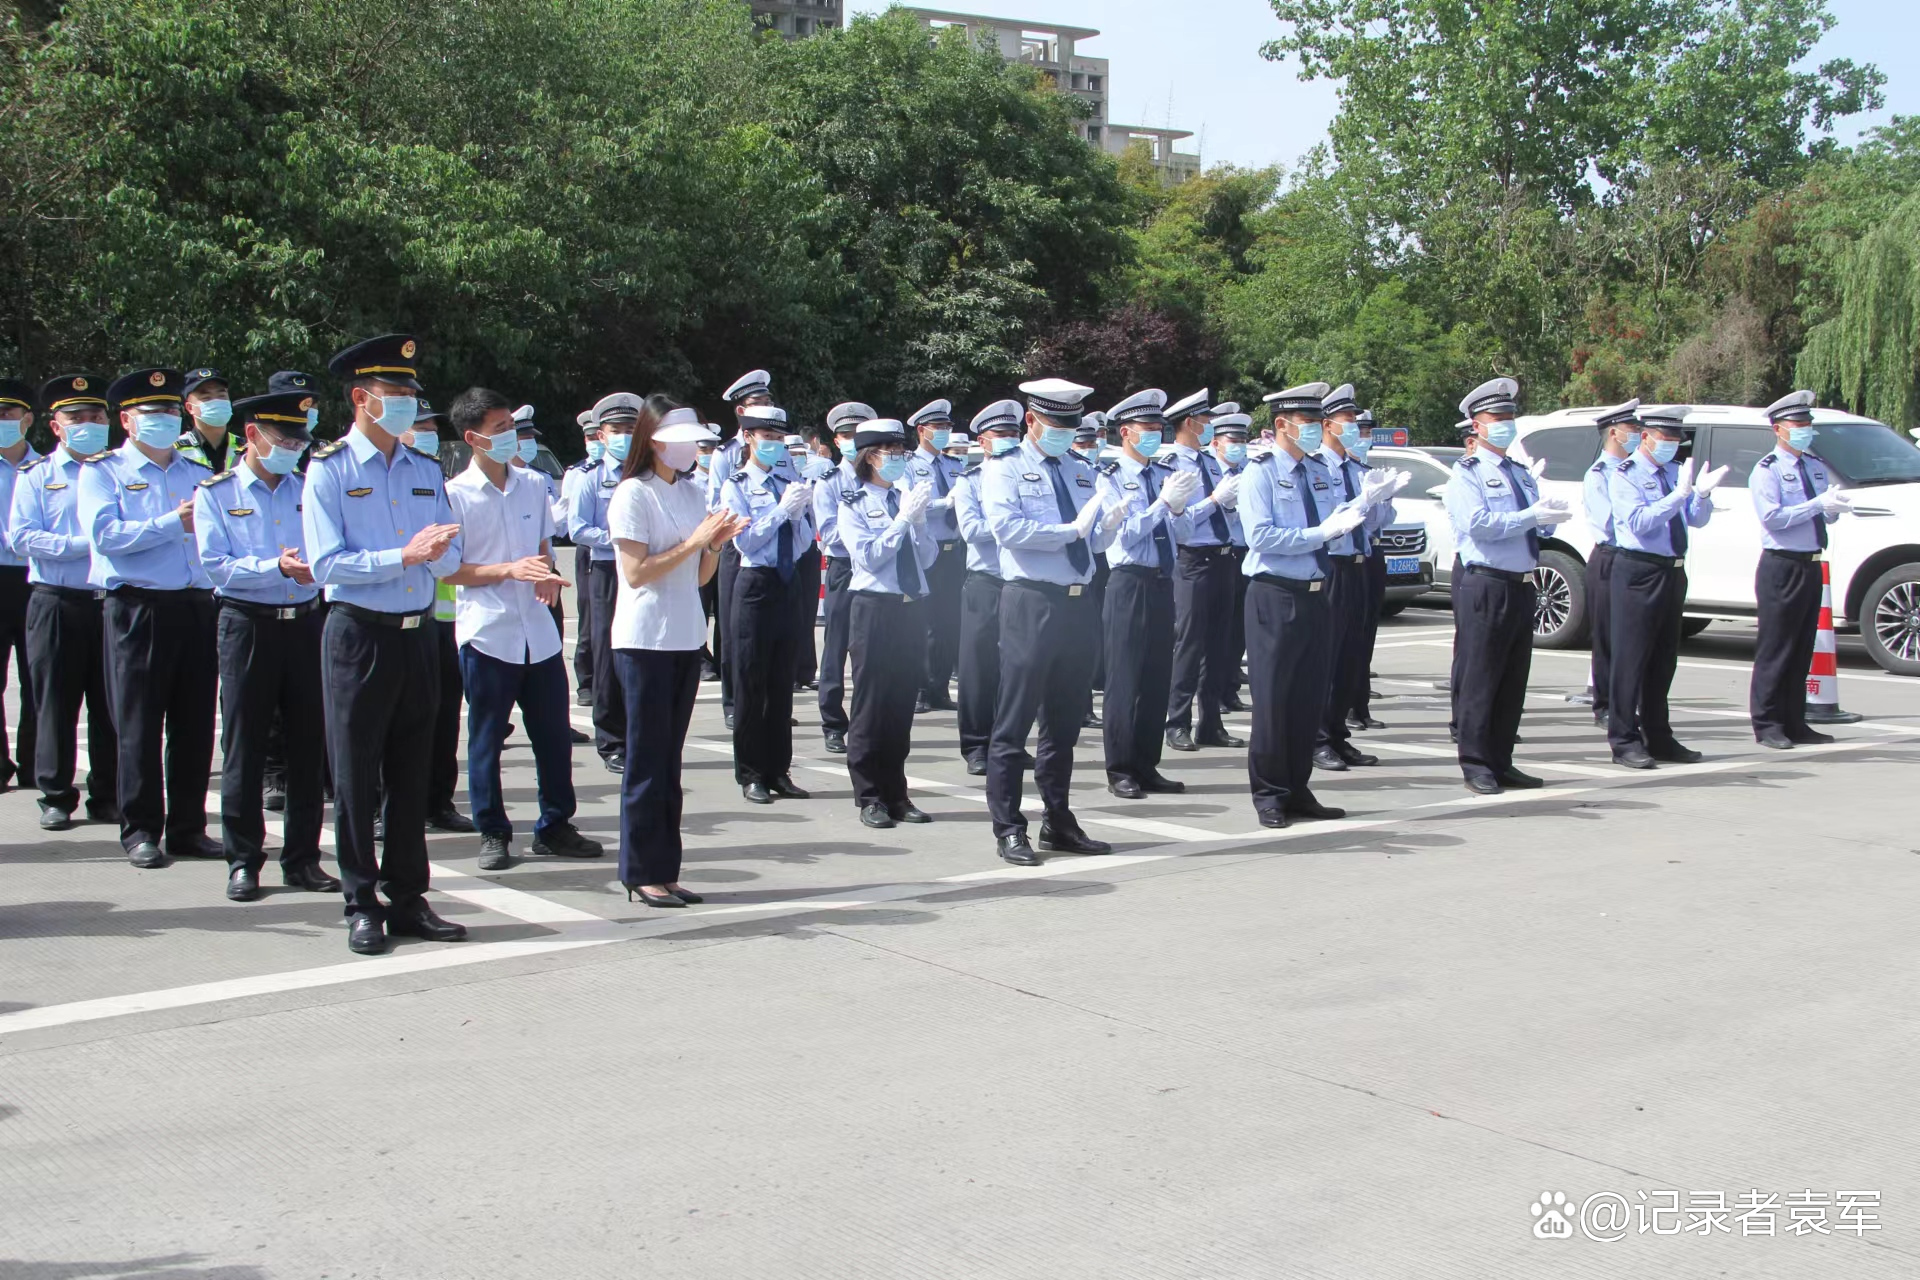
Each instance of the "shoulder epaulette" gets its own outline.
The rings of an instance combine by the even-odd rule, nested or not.
[[[1616,471],[1623,472],[1631,468],[1634,459],[1630,456],[1619,462],[1615,469]]]
[[[20,474],[24,474],[32,470],[47,460],[50,455],[43,455],[40,457],[32,460],[20,468]]]
[[[80,458],[79,461],[86,464],[100,462],[113,456],[115,451],[111,449],[108,449]]]
[[[744,468],[735,472],[728,477],[728,482],[744,482],[748,477],[748,471]]]
[[[230,468],[225,471],[198,482],[198,487],[205,488],[213,487],[222,481],[233,477],[236,473],[237,468]]]
[[[1155,456],[1150,465],[1158,466],[1171,470],[1177,467],[1176,456],[1169,453],[1160,453]]]
[[[864,496],[862,488],[843,489],[839,496],[840,502],[844,505],[854,506],[859,504]]]
[[[961,474],[965,476],[975,475],[981,472],[985,459],[983,458],[982,462],[976,462],[965,467]]]
[[[1460,467],[1477,467],[1480,459],[1478,454],[1470,454],[1463,457],[1460,462],[1456,465]]]
[[[1110,461],[1096,465],[1095,469],[1105,475],[1114,475],[1119,469],[1119,463],[1116,461]]]
[[[1608,455],[1603,453],[1596,461],[1589,470],[1592,472],[1598,472],[1603,471],[1608,460]]]
[[[344,436],[311,452],[311,459],[324,459],[334,455],[346,447],[348,440]]]
[[[1276,452],[1267,452],[1252,460],[1252,464],[1257,465],[1272,464],[1278,455]]]
[[[438,455],[418,448],[410,444],[404,446],[409,449],[414,454],[438,465],[439,461]]]
[[[1777,455],[1770,452],[1762,458],[1759,465],[1763,467],[1771,467],[1775,462]]]

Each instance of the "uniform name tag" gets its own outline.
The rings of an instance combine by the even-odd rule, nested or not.
[[[435,490],[428,488],[414,488],[412,491],[413,496],[430,497],[435,496]]]
[[[1092,488],[1092,482],[1084,477],[1076,477],[1076,483],[1079,487],[1086,488]]]
[[[1484,482],[1486,488],[1490,490],[1500,489],[1504,487],[1503,483],[1496,477],[1488,476]]]
[[[1140,489],[1140,486],[1135,482],[1128,482],[1123,485],[1123,489],[1131,491]]]
[[[1039,482],[1042,478],[1038,473],[1025,473],[1022,478],[1029,482]]]
[[[134,482],[126,485],[127,490],[132,491],[142,491],[149,488],[148,482]]]
[[[227,514],[234,517],[244,517],[254,514],[254,509],[248,508],[233,508],[227,510]]]
[[[878,519],[885,518],[885,512],[878,510],[873,510],[866,513],[867,517],[871,519]]]
[[[346,491],[347,496],[358,498],[368,496],[374,491],[371,487],[362,487],[364,488],[350,489]]]

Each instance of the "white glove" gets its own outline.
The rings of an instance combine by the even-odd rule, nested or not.
[[[1102,536],[1111,535],[1118,530],[1125,521],[1129,513],[1128,503],[1123,502],[1116,502],[1107,511],[1100,522]]]
[[[1546,466],[1546,459],[1534,459],[1527,467],[1528,472],[1537,484],[1543,477]]]
[[[1556,525],[1572,519],[1572,513],[1568,503],[1560,499],[1544,498],[1526,510],[1533,516],[1537,525]]]
[[[1384,496],[1387,501],[1395,497],[1411,483],[1414,477],[1410,471],[1396,471],[1391,486]]]
[[[1711,493],[1724,479],[1729,469],[1726,465],[1706,472],[1698,478],[1695,484],[1695,492],[1703,496]]]
[[[1167,510],[1176,516],[1182,513],[1200,488],[1200,482],[1197,474],[1189,471],[1176,472],[1161,488],[1160,501],[1164,503]]]
[[[1364,475],[1358,500],[1362,506],[1370,507],[1383,500],[1393,482],[1396,473],[1383,468],[1369,469]]]
[[[1318,532],[1325,540],[1330,541],[1350,533],[1364,522],[1364,513],[1359,507],[1344,505],[1335,509],[1318,527]]]
[[[1839,515],[1852,513],[1851,499],[1845,494],[1836,490],[1829,489],[1820,494],[1817,499],[1825,516],[1831,518]]]
[[[931,498],[931,489],[924,487],[914,487],[906,490],[902,499],[898,518],[912,524],[923,524]]]
[[[1236,474],[1225,476],[1215,488],[1212,496],[1217,505],[1226,510],[1233,510],[1237,503],[1237,497],[1241,477]]]
[[[1090,537],[1095,524],[1100,518],[1104,509],[1101,500],[1096,496],[1089,499],[1081,509],[1073,524],[1076,534],[1082,539]]]
[[[1684,495],[1690,495],[1694,488],[1695,459],[1689,458],[1685,463],[1681,464],[1678,470],[1678,475],[1675,492]]]
[[[927,509],[932,512],[941,513],[948,513],[954,508],[954,497],[949,497],[933,499],[928,503]]]
[[[804,483],[792,483],[784,492],[779,502],[779,509],[786,520],[792,521],[811,508],[812,485]]]

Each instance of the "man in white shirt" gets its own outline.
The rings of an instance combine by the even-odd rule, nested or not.
[[[603,849],[571,826],[576,804],[572,779],[567,687],[560,635],[550,610],[566,580],[554,567],[550,542],[555,530],[546,486],[538,475],[512,464],[519,443],[511,403],[494,391],[473,387],[457,399],[448,415],[474,452],[468,468],[447,484],[448,501],[462,530],[462,565],[445,580],[458,588],[455,629],[469,716],[469,795],[482,843],[480,869],[492,871],[511,866],[511,831],[501,791],[499,757],[511,709],[518,704],[535,757],[539,808],[531,849],[534,854],[593,858]]]

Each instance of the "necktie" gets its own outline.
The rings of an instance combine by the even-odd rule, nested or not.
[[[1347,500],[1352,501],[1356,496],[1350,465],[1343,461],[1341,465],[1341,469]],[[1370,550],[1364,528],[1360,527],[1353,532],[1355,547],[1359,554],[1366,555]]]
[[[1152,541],[1155,548],[1159,572],[1164,577],[1170,577],[1173,569],[1174,552],[1164,519],[1156,518],[1153,527]],[[1149,505],[1158,498],[1158,488],[1150,466],[1142,469],[1142,477],[1145,482]]]
[[[943,498],[947,496],[950,490],[949,480],[940,457],[936,455],[932,462],[932,470],[935,488],[936,496]]]
[[[1516,511],[1525,509],[1527,492],[1522,483],[1520,471],[1510,458],[1502,458],[1501,467],[1507,477],[1512,490]],[[1530,554],[1537,560],[1540,553],[1540,538],[1537,528],[1531,528],[1525,533]]]
[[[1229,528],[1223,513],[1216,507],[1210,517],[1210,527],[1219,543],[1224,545],[1230,542]],[[1204,454],[1194,458],[1201,479],[1203,495],[1210,498],[1214,492],[1215,487]]]
[[[1677,511],[1670,519],[1668,526],[1673,557],[1685,557],[1687,542],[1687,529],[1683,515]],[[1663,466],[1657,472],[1663,497],[1671,495],[1672,489]]]
[[[1060,460],[1056,458],[1048,458],[1046,464],[1056,498],[1059,515],[1063,522],[1072,523],[1078,518],[1079,513],[1073,502],[1065,482]],[[1077,573],[1087,573],[1091,565],[1090,549],[1084,538],[1077,538],[1064,548],[1070,563]]]
[[[1296,469],[1297,482],[1301,487],[1301,493],[1306,513],[1308,528],[1316,527],[1322,522],[1312,491],[1311,474],[1304,461]],[[1324,544],[1312,553],[1321,576],[1325,578],[1331,578],[1331,561]]]
[[[902,594],[917,597],[922,594],[923,585],[913,540],[909,532],[896,554],[896,574]],[[889,516],[897,516],[899,507],[899,491],[895,488],[888,491],[887,508]]]
[[[1811,478],[1803,457],[1796,459],[1796,469],[1801,480],[1802,492],[1810,499],[1816,496]],[[1823,550],[1828,547],[1828,539],[1825,515],[1816,511],[1813,521],[1818,547]]]
[[[782,524],[778,536],[776,570],[783,582],[790,582],[794,572],[794,552],[792,536],[795,526],[791,521]],[[782,497],[786,485],[776,476],[769,475],[768,484],[777,500]]]

